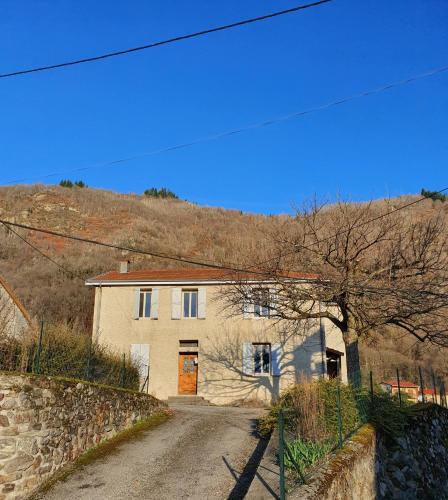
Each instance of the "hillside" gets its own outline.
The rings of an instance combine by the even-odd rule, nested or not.
[[[174,199],[168,200],[136,195],[124,195],[97,189],[34,185],[0,188],[0,217],[13,222],[18,222],[125,246],[133,246],[161,253],[189,256],[198,260],[208,260],[220,263],[247,264],[252,256],[262,257],[264,250],[269,247],[269,235],[288,221],[289,217],[256,215],[218,208],[204,207]],[[129,258],[134,269],[149,267],[176,267],[181,265],[172,261],[136,254],[124,255],[119,251],[17,229],[21,235],[64,267],[65,272],[39,254],[15,235],[1,228],[0,233],[0,272],[12,285],[33,316],[51,322],[64,321],[83,331],[90,330],[93,305],[92,292],[84,286],[84,279],[117,267],[118,261],[124,257]],[[445,353],[419,346],[413,348],[413,343],[406,339],[397,342],[392,333],[390,338],[375,339],[363,348],[365,364],[381,367],[397,363],[404,367],[413,365],[415,357],[431,359],[436,364],[442,366],[446,357]],[[447,215],[448,204],[426,200],[407,211],[409,218],[417,214],[442,208]],[[408,197],[398,201],[409,201]]]
[[[240,262],[263,246],[269,232],[281,223],[282,218],[253,215],[217,208],[200,207],[187,202],[113,193],[102,190],[37,186],[0,188],[0,216],[8,220],[125,246],[137,247],[156,252],[188,256],[196,259],[223,262]],[[89,329],[92,312],[92,299],[83,283],[83,279],[117,267],[118,262],[124,255],[119,251],[62,239],[38,233],[18,230],[20,234],[67,269],[80,277],[75,279],[41,256],[13,234],[2,231],[0,251],[0,271],[13,286],[33,315],[53,321],[61,319],[78,323]],[[175,267],[180,265],[172,261],[133,254],[125,256],[131,258],[133,269],[145,267]]]

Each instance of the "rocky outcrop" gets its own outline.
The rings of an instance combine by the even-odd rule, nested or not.
[[[64,465],[74,460],[87,450],[137,422],[161,410],[163,403],[149,395],[76,381],[45,377],[0,374],[0,500],[23,498]]]

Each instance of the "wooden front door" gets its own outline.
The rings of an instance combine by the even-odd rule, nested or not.
[[[178,372],[178,388],[179,394],[197,394],[197,371],[198,367],[195,363],[195,359],[197,359],[197,353],[179,353]]]

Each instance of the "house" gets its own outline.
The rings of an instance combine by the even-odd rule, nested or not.
[[[419,399],[420,389],[419,385],[409,381],[405,380],[400,380],[400,390],[401,394],[407,396],[410,401],[417,402]],[[380,383],[381,388],[386,392],[387,392],[391,395],[398,395],[398,381],[395,379],[390,379]]]
[[[162,399],[180,395],[196,395],[218,404],[251,399],[269,402],[287,386],[299,380],[302,375],[339,377],[346,382],[345,347],[340,330],[326,319],[305,322],[301,331],[290,332],[282,323],[272,318],[267,304],[272,284],[267,281],[257,281],[257,277],[247,276],[249,281],[262,289],[265,299],[262,304],[243,304],[240,314],[229,315],[223,308],[223,289],[235,283],[229,272],[211,269],[193,269],[128,271],[127,263],[122,263],[119,271],[112,271],[88,280],[85,285],[95,288],[95,303],[93,323],[93,339],[139,360],[143,385],[147,379],[147,391]],[[310,276],[295,273],[291,279],[297,280],[297,286],[310,286]]]
[[[424,397],[424,401],[427,402],[434,402],[438,404],[442,405],[445,403],[443,394],[441,397],[440,390],[435,392],[434,389],[424,388],[423,391]],[[419,396],[419,401],[423,401],[420,393]]]
[[[20,337],[33,326],[30,316],[21,302],[5,279],[0,276],[0,336],[7,336]]]

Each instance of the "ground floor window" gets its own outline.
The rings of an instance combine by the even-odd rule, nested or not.
[[[326,349],[326,356],[327,374],[329,378],[336,378],[340,377],[341,373],[341,358],[344,353],[331,349]]]
[[[266,344],[254,343],[253,346],[253,358],[254,374],[269,374],[271,367],[271,344]]]

